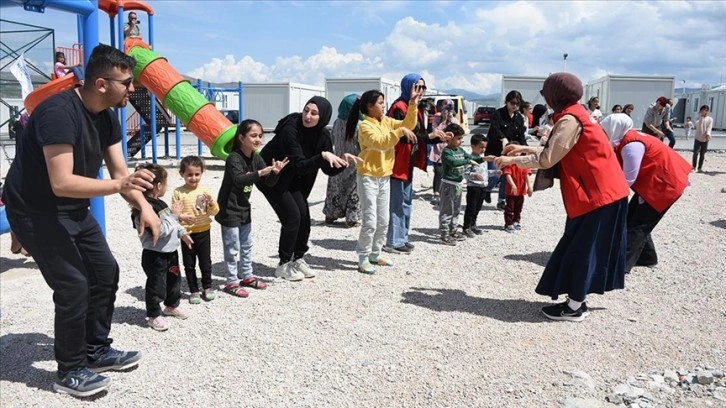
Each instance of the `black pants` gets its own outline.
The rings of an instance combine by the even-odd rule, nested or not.
[[[281,264],[301,258],[309,250],[308,243],[311,223],[308,202],[302,191],[296,190],[291,191],[289,190],[278,191],[274,189],[259,187],[263,193],[280,220],[281,226],[278,251]]]
[[[164,305],[173,308],[179,306],[181,297],[181,278],[177,251],[165,253],[144,249],[142,252],[142,266],[144,271],[147,276],[145,292],[145,298],[147,313],[147,317],[157,317],[161,315],[162,311],[159,304],[163,301]]]
[[[87,356],[96,358],[113,342],[109,337],[119,277],[119,267],[98,224],[88,210],[82,210],[71,214],[37,215],[9,215],[9,222],[19,241],[32,255],[48,285],[54,291],[55,317],[54,325],[55,335],[55,357],[60,371],[67,371],[87,365]]]
[[[637,265],[648,266],[658,264],[658,259],[655,247],[651,237],[651,233],[668,209],[664,210],[661,214],[657,211],[646,202],[639,204],[639,194],[634,194],[629,203],[627,218],[627,240],[625,273],[629,273],[632,268]]]
[[[203,289],[210,289],[212,286],[212,272],[211,251],[210,230],[189,234],[193,241],[192,248],[188,248],[186,244],[182,242],[182,256],[187,282],[191,293],[200,292],[198,279],[196,273],[196,262],[198,261],[202,279],[201,280]]]
[[[505,226],[511,225],[515,222],[521,222],[521,213],[523,208],[524,196],[518,196],[506,195],[505,200],[506,204],[505,205],[504,215],[505,221]],[[504,188],[503,186],[499,188]]]
[[[673,148],[675,146],[676,142],[676,141],[673,130],[666,127],[665,124],[661,124],[661,130],[668,139],[669,141],[669,147]]]
[[[701,170],[704,162],[705,156],[708,146],[708,142],[703,142],[696,140],[694,140],[693,156],[692,161],[692,167],[695,169]]]
[[[476,226],[477,218],[478,214],[481,210],[484,200],[484,196],[486,192],[486,187],[467,186],[466,199],[466,207],[464,216],[463,229],[465,230]]]

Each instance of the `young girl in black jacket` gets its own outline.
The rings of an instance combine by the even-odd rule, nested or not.
[[[254,182],[270,186],[277,184],[279,172],[288,164],[287,158],[280,161],[273,160],[271,165],[267,166],[256,150],[260,147],[263,135],[261,123],[248,119],[241,122],[238,126],[234,141],[235,147],[226,160],[224,177],[218,195],[219,212],[214,219],[221,224],[225,264],[227,271],[224,291],[238,297],[247,297],[248,293],[243,287],[258,289],[265,289],[267,284],[253,275],[251,256],[252,241],[251,226],[251,206],[249,200]]]
[[[349,162],[359,160],[356,156],[346,153],[341,158],[332,153],[332,142],[330,134],[326,127],[332,117],[332,107],[328,100],[316,95],[307,102],[302,113],[292,113],[281,119],[275,129],[275,137],[266,144],[260,154],[267,164],[271,165],[274,160],[289,159],[289,165],[280,173],[280,177],[276,185],[271,187],[258,183],[258,187],[265,196],[279,218],[281,225],[279,244],[279,252],[280,262],[275,272],[275,276],[290,280],[299,280],[303,278],[313,278],[316,274],[302,258],[309,249],[308,242],[310,231],[310,214],[307,199],[313,187],[319,169],[329,176],[335,176],[348,166]]]

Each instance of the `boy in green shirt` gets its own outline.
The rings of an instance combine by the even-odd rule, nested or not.
[[[444,132],[452,135],[442,153],[441,159],[442,167],[442,183],[440,189],[440,212],[439,216],[441,239],[444,244],[452,246],[456,245],[456,241],[465,239],[461,232],[457,231],[458,220],[461,204],[461,183],[464,177],[465,167],[470,164],[477,164],[482,162],[485,158],[472,156],[460,147],[465,131],[460,125],[452,123],[445,128]]]

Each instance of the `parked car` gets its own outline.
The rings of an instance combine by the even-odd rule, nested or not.
[[[487,124],[491,122],[492,116],[497,108],[491,107],[478,107],[475,113],[474,118],[474,124],[488,123]]]

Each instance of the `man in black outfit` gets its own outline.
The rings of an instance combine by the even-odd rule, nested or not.
[[[119,267],[98,224],[89,211],[90,198],[119,193],[141,212],[139,230],[150,229],[154,243],[159,234],[160,220],[140,192],[152,187],[153,174],[147,170],[141,170],[129,175],[122,152],[120,126],[117,118],[109,108],[125,106],[133,89],[133,69],[136,61],[108,45],[98,45],[93,50],[87,65],[85,85],[53,95],[39,105],[29,120],[24,137],[19,140],[16,156],[8,173],[3,198],[7,205],[9,222],[19,241],[33,256],[46,282],[52,288],[55,307],[55,357],[58,364],[57,380],[53,390],[79,397],[87,397],[105,390],[110,384],[110,378],[96,373],[109,370],[123,370],[137,365],[141,357],[139,352],[114,350],[109,337],[119,276]],[[104,159],[111,179],[96,179]]]
[[[505,98],[506,102],[505,106],[496,110],[493,115],[487,136],[487,146],[485,151],[485,155],[501,156],[504,147],[510,142],[515,141],[524,146],[527,145],[525,133],[524,120],[523,116],[518,113],[519,107],[522,102],[522,97],[519,91],[513,90],[508,93]],[[490,176],[484,198],[487,203],[491,203],[491,192],[498,183],[499,185],[497,209],[504,210],[505,198],[504,178],[499,176]],[[493,162],[488,162],[488,169],[491,170],[497,169]]]

